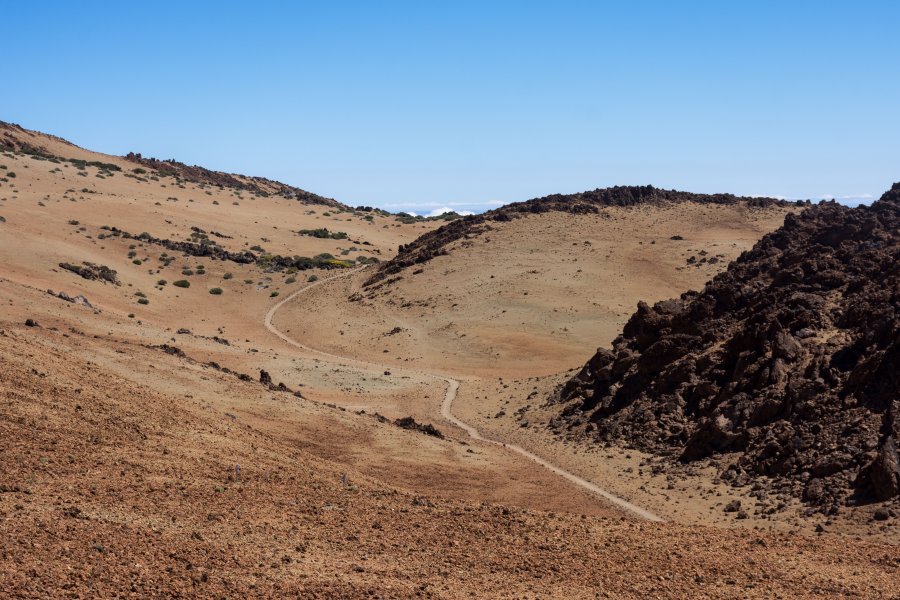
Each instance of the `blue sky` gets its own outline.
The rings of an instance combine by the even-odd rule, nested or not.
[[[696,191],[811,198],[832,196],[851,203],[876,197],[900,177],[900,2],[456,2],[261,2],[129,3],[19,2],[3,7],[6,56],[0,81],[0,119],[59,135],[88,148],[120,155],[132,150],[233,172],[267,176],[353,204],[426,212],[438,207],[478,209],[557,192],[566,193],[620,184],[645,184]]]

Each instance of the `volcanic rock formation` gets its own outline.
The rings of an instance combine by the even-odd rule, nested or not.
[[[678,455],[683,462],[717,455],[723,458],[723,478],[739,485],[754,476],[767,476],[774,486],[827,509],[842,504],[897,498],[900,493],[900,460],[896,451],[900,434],[900,183],[870,207],[851,208],[828,202],[787,217],[784,227],[766,236],[703,289],[652,306],[642,302],[610,349],[601,349],[551,400],[566,405],[551,425],[559,431],[568,429],[602,441],[619,441],[652,452]]]

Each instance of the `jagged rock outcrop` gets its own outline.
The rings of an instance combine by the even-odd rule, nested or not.
[[[641,303],[610,349],[601,349],[551,400],[564,404],[560,417],[552,421],[556,430],[580,432],[597,440],[618,441],[646,450],[677,455],[683,462],[732,453],[737,457],[723,469],[723,478],[739,483],[759,475],[817,505],[836,506],[842,503],[896,498],[900,492],[900,464],[895,443],[900,437],[900,183],[870,207],[851,208],[828,202],[787,217],[783,227],[765,237],[709,283],[701,293],[691,292],[653,306]]]
[[[785,206],[792,203],[780,199],[739,197],[729,194],[697,194],[656,188],[652,186],[618,186],[568,195],[557,194],[507,205],[483,214],[466,216],[425,234],[409,244],[400,247],[397,256],[391,260],[383,263],[365,283],[366,286],[374,285],[414,265],[425,263],[437,256],[446,254],[448,245],[457,240],[476,236],[491,230],[491,222],[504,222],[527,215],[556,211],[577,214],[599,213],[603,207],[621,207],[643,205],[662,205],[688,201],[727,205],[742,203],[752,207]]]

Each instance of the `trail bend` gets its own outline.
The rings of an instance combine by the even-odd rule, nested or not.
[[[611,493],[603,488],[552,463],[519,446],[486,437],[473,426],[453,415],[452,404],[456,398],[460,383],[459,381],[441,374],[421,370],[382,364],[350,357],[341,356],[300,343],[278,329],[273,324],[274,317],[278,310],[291,301],[315,287],[334,280],[351,276],[365,268],[360,267],[346,272],[316,281],[291,293],[271,307],[265,316],[264,325],[272,333],[288,344],[308,352],[320,355],[336,363],[360,366],[374,371],[393,370],[427,379],[439,380],[447,384],[445,396],[440,408],[442,417],[455,426],[467,433],[469,437],[480,442],[499,446],[516,453],[549,470],[572,483],[602,498],[611,504],[639,518],[654,522],[664,522],[662,518],[655,514]]]

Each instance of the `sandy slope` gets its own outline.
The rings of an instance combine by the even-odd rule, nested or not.
[[[300,336],[317,339],[339,354],[350,354],[448,370],[461,374],[525,376],[558,372],[579,364],[596,349],[597,340],[613,340],[639,299],[660,300],[700,286],[758,238],[781,224],[788,208],[752,209],[742,205],[725,206],[689,203],[664,207],[605,208],[599,215],[544,213],[493,225],[494,231],[453,244],[447,256],[440,256],[416,269],[408,269],[401,280],[367,292],[361,286],[364,276],[323,288],[278,316]],[[341,309],[326,320],[312,317],[329,313],[338,301]],[[358,293],[358,302],[343,301]],[[692,256],[699,262],[688,264]]]

